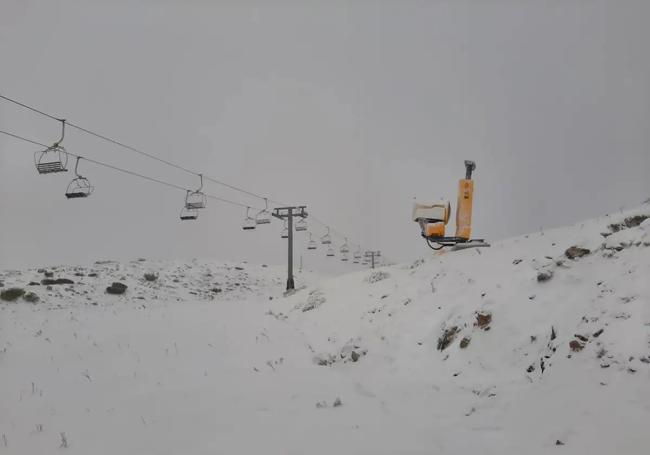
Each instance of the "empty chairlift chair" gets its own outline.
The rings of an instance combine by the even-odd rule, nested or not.
[[[344,262],[348,262],[349,260],[348,253],[346,252],[341,254],[341,261]]]
[[[328,245],[332,243],[330,234],[330,230],[328,226],[327,228],[327,232],[320,238],[321,240],[321,244],[326,245]]]
[[[352,262],[356,264],[360,263],[360,261],[362,257],[362,255],[360,247],[355,251],[355,252],[353,255],[353,260]]]
[[[347,238],[345,238],[345,240],[343,244],[342,244],[340,248],[340,252],[341,254],[345,254],[349,253],[349,247],[347,242]]]
[[[333,257],[335,256],[335,252],[333,248],[331,247],[329,247],[326,252],[326,257]]]
[[[298,231],[306,231],[307,229],[307,223],[305,219],[303,218],[302,218],[298,220],[295,225],[295,230]]]
[[[316,241],[313,240],[311,232],[309,232],[309,240],[307,244],[307,250],[316,250],[317,248]]]
[[[66,190],[65,195],[68,199],[85,198],[89,196],[93,192],[94,188],[90,183],[87,178],[81,176],[78,172],[78,168],[79,162],[81,158],[77,157],[75,168],[75,173],[76,177],[70,182]]]
[[[256,217],[255,218],[255,222],[257,225],[266,224],[270,224],[271,222],[271,218],[270,220],[271,215],[269,211],[268,210],[268,201],[265,197],[265,208],[257,213]]]
[[[286,239],[288,238],[289,234],[288,229],[287,222],[285,219],[283,228],[281,232],[281,238]]]
[[[254,230],[256,227],[256,222],[255,218],[251,217],[249,213],[250,213],[250,207],[246,207],[246,215],[243,222],[242,229],[245,230]]]
[[[41,151],[35,152],[34,157],[36,168],[39,174],[45,174],[61,172],[66,172],[67,170],[68,155],[65,149],[61,144],[64,138],[65,132],[65,120],[61,120],[62,130],[60,139],[51,146]]]
[[[187,190],[185,201],[180,213],[180,220],[185,221],[197,220],[199,215],[199,210],[195,208],[187,207],[187,199],[191,191]]]
[[[202,174],[199,174],[200,180],[200,186],[197,190],[193,191],[187,191],[186,195],[185,206],[189,211],[193,210],[202,209],[206,207],[207,201],[207,197],[202,191],[203,182],[202,178]]]

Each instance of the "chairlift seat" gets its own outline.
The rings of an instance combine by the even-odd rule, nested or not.
[[[66,197],[70,199],[79,198],[83,198],[88,197],[89,193],[81,192],[77,192],[79,191],[75,192],[69,192],[71,193],[66,192],[65,195]]]
[[[67,172],[67,170],[62,163],[57,161],[58,162],[54,162],[42,163],[37,164],[37,171],[41,174],[45,174],[61,172]]]

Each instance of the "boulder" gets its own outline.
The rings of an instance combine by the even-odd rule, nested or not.
[[[566,250],[564,254],[568,258],[573,260],[574,259],[590,254],[591,251],[589,249],[577,247],[578,246],[572,246]]]
[[[553,276],[553,272],[549,270],[545,271],[542,271],[538,273],[537,277],[537,281],[541,283],[549,281]]]
[[[106,288],[106,292],[109,294],[120,295],[125,293],[128,287],[128,286],[122,283],[118,282],[113,282],[112,285]]]
[[[71,280],[66,278],[59,278],[55,279],[51,278],[46,278],[42,280],[41,279],[41,284],[46,285],[53,285],[70,284],[74,284],[74,281]]]

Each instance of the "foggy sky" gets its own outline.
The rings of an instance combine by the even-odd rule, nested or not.
[[[284,202],[307,205],[310,212],[367,248],[375,248],[400,261],[431,255],[410,216],[412,202],[448,199],[455,203],[457,180],[464,175],[463,159],[476,160],[474,235],[493,240],[575,222],[641,203],[650,196],[650,28],[650,1],[265,2],[113,1],[56,1],[0,0],[0,92],[189,168]],[[240,230],[244,210],[211,201],[196,224],[178,221],[183,193],[82,162],[80,170],[97,188],[89,199],[67,201],[63,193],[73,174],[37,175],[32,161],[35,147],[0,135],[0,269],[107,259],[207,257],[284,264],[286,253],[278,222],[252,233]],[[190,187],[199,185],[192,176],[71,130],[64,141],[67,150]],[[58,124],[0,100],[0,128],[50,144],[58,137]],[[329,272],[353,267],[327,263],[320,248],[316,256],[301,251],[305,266]],[[260,207],[260,201],[209,183],[206,192]],[[315,237],[324,234],[320,226],[312,226]]]

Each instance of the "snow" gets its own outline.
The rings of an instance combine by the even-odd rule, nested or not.
[[[284,267],[220,263],[214,261],[103,263],[87,267],[57,267],[53,276],[73,278],[74,285],[26,286],[44,275],[36,270],[1,272],[2,289],[20,285],[39,294],[41,301],[35,304],[22,301],[0,303],[0,453],[141,454],[203,454],[211,453],[318,454],[543,453],[646,454],[650,445],[650,282],[650,220],[628,227],[624,221],[635,215],[650,215],[649,204],[635,209],[566,227],[492,243],[493,247],[441,253],[427,259],[325,279],[309,273],[296,277],[305,288],[284,297]],[[115,280],[128,285],[125,295],[107,295],[103,290]],[[591,250],[587,255],[570,260],[563,254],[571,245]],[[438,350],[444,332],[455,335],[445,350]],[[538,282],[540,271],[553,272],[550,281]],[[142,277],[145,272],[157,273],[158,279],[150,283]],[[63,432],[68,447],[61,447]]]

